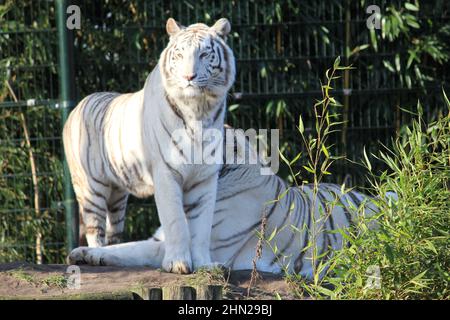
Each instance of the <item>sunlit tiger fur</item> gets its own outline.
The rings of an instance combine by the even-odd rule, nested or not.
[[[235,75],[235,63],[233,53],[224,40],[230,31],[230,23],[223,17],[211,27],[198,23],[184,28],[170,18],[165,26],[170,37],[169,44],[162,53],[158,64],[147,78],[144,88],[136,93],[120,94],[109,92],[92,94],[81,101],[71,114],[64,128],[63,137],[66,155],[84,226],[81,232],[85,233],[89,247],[98,247],[119,242],[123,229],[127,198],[130,193],[138,197],[146,197],[154,194],[161,224],[166,236],[165,245],[167,249],[160,264],[165,270],[180,273],[187,273],[200,267],[213,265],[210,255],[210,238],[220,164],[194,163],[193,156],[184,152],[194,145],[207,144],[212,153],[223,148],[220,141],[205,141],[194,133],[199,130],[216,129],[222,132],[227,93],[234,81]],[[175,141],[173,135],[176,131],[180,140]]]
[[[342,192],[339,185],[322,183],[319,187],[317,197],[313,196],[312,185],[305,185],[299,188],[289,187],[282,179],[275,175],[260,175],[261,164],[245,164],[225,164],[220,170],[210,249],[212,259],[221,263],[226,267],[236,270],[251,269],[263,221],[265,221],[264,235],[267,240],[276,228],[275,236],[268,242],[263,242],[261,258],[256,260],[257,270],[275,273],[285,270],[298,273],[309,279],[313,273],[311,256],[312,248],[311,243],[316,243],[317,255],[321,255],[327,260],[334,250],[341,248],[344,244],[342,235],[335,230],[351,227],[357,222],[358,207],[365,208],[366,215],[372,215],[377,211],[370,197],[355,191]],[[92,249],[80,247],[72,252],[69,257],[70,263],[86,263],[94,265],[140,266],[146,265],[160,268],[166,248],[166,237],[160,228],[151,239]],[[240,161],[257,152],[241,139],[236,139],[234,143],[227,143],[225,148],[234,148],[234,156]],[[312,239],[313,229],[317,237]],[[315,201],[315,211],[311,209]],[[236,130],[235,136],[241,134]]]

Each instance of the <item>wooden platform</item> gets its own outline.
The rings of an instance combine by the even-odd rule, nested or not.
[[[154,300],[163,299],[179,299],[183,300],[194,299],[274,299],[278,297],[285,299],[292,299],[288,286],[281,277],[270,274],[260,273],[260,278],[252,287],[248,296],[248,287],[250,283],[250,271],[234,271],[230,273],[218,271],[208,272],[201,272],[189,275],[178,275],[166,273],[159,270],[141,267],[136,268],[80,266],[80,288],[71,288],[70,273],[67,272],[68,265],[37,265],[26,263],[11,263],[0,265],[0,299],[134,299]]]

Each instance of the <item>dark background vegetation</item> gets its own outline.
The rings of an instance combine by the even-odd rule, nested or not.
[[[315,100],[320,97],[320,81],[337,56],[341,56],[342,63],[356,68],[345,74],[333,94],[343,106],[336,110],[346,122],[334,136],[335,146],[331,152],[359,162],[364,145],[368,154],[378,151],[381,142],[386,145],[410,123],[410,116],[400,108],[412,110],[420,97],[426,120],[438,117],[443,107],[441,89],[447,85],[450,31],[449,4],[446,0],[413,1],[324,1],[246,1],[144,1],[101,0],[97,1],[73,1],[80,6],[82,15],[81,28],[74,33],[75,73],[74,83],[78,99],[95,91],[131,92],[141,88],[147,75],[157,63],[158,58],[168,39],[165,33],[165,21],[172,16],[185,25],[197,22],[211,24],[220,17],[227,17],[233,26],[229,41],[237,59],[237,79],[229,99],[228,122],[238,128],[277,128],[281,130],[282,150],[287,156],[296,154],[303,147],[295,130],[300,113],[307,129],[313,122],[311,111]],[[62,156],[60,111],[55,107],[58,99],[57,38],[54,0],[5,0],[0,5],[0,261],[35,260],[35,240],[37,231],[42,235],[44,246],[44,262],[63,262],[65,233],[62,185]],[[128,239],[141,239],[148,236],[158,223],[152,200],[131,199],[126,226]],[[342,183],[345,178],[353,185],[366,186],[364,167],[340,160],[332,169],[331,181]],[[21,119],[22,114],[30,134],[30,141],[38,173],[39,210],[35,210],[34,195],[29,155]],[[366,26],[366,7],[372,4],[380,5],[383,18],[383,30],[369,30]],[[15,103],[5,84],[7,79],[20,102]],[[384,168],[373,158],[375,171]],[[28,99],[36,99],[36,105],[27,107]],[[279,173],[286,178],[288,171],[283,166]]]

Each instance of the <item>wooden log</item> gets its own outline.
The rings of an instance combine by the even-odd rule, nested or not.
[[[136,301],[137,300],[162,300],[162,290],[161,288],[149,287],[143,287],[139,288],[136,288],[132,289],[133,295]]]
[[[196,293],[194,288],[187,286],[170,286],[168,287],[163,287],[162,290],[162,294],[163,300],[196,300]]]
[[[223,286],[219,285],[202,285],[196,287],[196,299],[199,300],[222,300],[223,298]]]

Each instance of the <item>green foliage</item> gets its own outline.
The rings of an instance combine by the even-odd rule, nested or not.
[[[358,209],[356,228],[339,231],[349,245],[334,253],[325,263],[321,258],[330,252],[317,257],[314,230],[296,230],[292,232],[311,232],[310,239],[304,250],[312,249],[313,281],[307,281],[299,276],[286,273],[287,280],[291,283],[294,290],[299,296],[308,295],[317,299],[325,298],[340,299],[450,299],[449,285],[450,279],[450,236],[449,232],[450,220],[450,110],[450,103],[444,93],[448,114],[428,124],[422,120],[422,107],[418,103],[416,118],[403,134],[394,141],[392,150],[387,149],[375,156],[385,163],[388,169],[379,175],[372,172],[372,166],[365,151],[363,163],[371,174],[371,191],[375,197],[373,202],[380,211],[375,216],[367,217],[364,212],[364,205]],[[315,147],[308,154],[314,160],[322,143],[316,138],[309,138],[306,143]],[[310,166],[307,171],[313,173],[315,186],[321,180],[316,166]],[[320,124],[323,115],[318,116],[315,124]],[[298,130],[303,137],[301,123]],[[316,125],[316,132],[320,132],[320,125]],[[333,208],[336,203],[331,203],[326,206]],[[326,165],[327,157],[320,160]],[[325,100],[321,100],[320,105],[324,106]]]
[[[349,247],[340,251],[331,262],[336,268],[330,270],[320,284],[330,283],[334,285],[334,289],[330,297],[344,299],[378,298],[383,299],[449,299],[450,269],[450,237],[449,233],[450,219],[450,187],[450,114],[428,124],[423,122],[420,107],[418,117],[404,135],[396,140],[392,151],[380,152],[379,156],[390,168],[379,176],[372,176],[373,193],[380,199],[377,204],[381,212],[377,218],[378,227],[373,230],[368,228],[368,221],[361,221],[358,227],[361,232],[348,235]],[[367,271],[372,265],[380,269],[381,285],[378,289],[365,287],[368,276]],[[395,192],[398,196],[398,201],[386,200],[388,192]],[[317,296],[317,291],[312,291]]]
[[[383,66],[397,78],[400,80],[401,86],[409,88],[416,87],[423,88],[432,81],[439,77],[439,68],[445,64],[450,58],[450,53],[446,40],[450,35],[450,25],[437,25],[430,19],[421,19],[422,8],[421,3],[425,1],[416,0],[414,3],[410,2],[403,3],[403,5],[392,4],[383,9],[381,21],[381,32],[374,29],[370,30],[370,43],[362,45],[366,48],[371,47],[375,52],[379,51],[380,43],[384,43],[385,48],[398,48],[397,53],[392,57],[387,56],[383,61]]]
[[[67,276],[60,274],[52,274],[46,277],[39,279],[33,275],[28,273],[20,267],[19,269],[15,269],[11,271],[6,272],[7,274],[16,279],[33,285],[37,287],[43,286],[44,287],[50,287],[54,288],[63,289],[67,287]]]
[[[35,282],[35,278],[31,275],[28,273],[27,273],[22,269],[18,269],[8,272],[9,275],[14,278],[18,280],[26,282],[31,284]]]
[[[61,289],[63,289],[67,287],[67,278],[65,275],[57,274],[52,274],[54,275],[50,275],[40,281],[40,285],[41,284],[47,287],[53,287]]]
[[[332,67],[325,72],[326,81],[321,87],[322,98],[313,105],[313,112],[315,121],[311,130],[306,134],[303,120],[300,115],[297,129],[305,149],[306,165],[303,165],[301,170],[294,171],[294,166],[300,161],[303,155],[300,151],[291,161],[280,151],[280,156],[289,169],[296,188],[300,187],[301,184],[312,183],[313,187],[312,197],[310,201],[310,211],[306,213],[311,219],[311,229],[304,225],[300,229],[293,225],[289,226],[294,233],[308,233],[308,243],[304,244],[302,251],[309,256],[313,270],[313,283],[306,285],[300,275],[291,275],[288,265],[282,263],[287,280],[293,283],[300,281],[301,285],[294,285],[295,291],[299,288],[311,293],[310,286],[321,292],[330,291],[321,285],[321,276],[330,269],[331,260],[323,261],[325,256],[329,256],[328,251],[319,252],[318,238],[323,231],[325,225],[338,201],[338,199],[327,204],[325,208],[317,205],[319,191],[318,187],[324,177],[331,174],[328,170],[334,161],[343,158],[331,155],[332,145],[329,144],[329,138],[339,124],[339,114],[337,110],[341,105],[332,97],[333,85],[340,78],[339,74],[353,68],[346,66],[342,66],[340,57],[337,57]],[[274,253],[278,254],[278,248],[271,240],[283,229],[274,229],[269,237],[264,239],[265,242]],[[286,192],[273,201],[278,200],[286,195]],[[320,210],[319,215],[315,212],[318,206]],[[317,228],[320,224],[323,228]],[[300,176],[302,179],[298,182]]]
[[[37,13],[49,9],[43,14],[37,14],[32,18],[24,13],[29,12],[32,1],[7,1],[0,7],[1,31],[0,39],[0,124],[0,262],[19,260],[35,261],[35,243],[37,231],[41,233],[44,244],[43,257],[46,262],[62,262],[64,254],[64,216],[60,205],[62,194],[62,182],[60,178],[62,171],[60,137],[61,131],[59,110],[39,105],[27,107],[23,105],[5,107],[1,102],[14,103],[13,96],[5,85],[7,80],[18,100],[34,99],[38,100],[55,98],[57,56],[52,46],[56,47],[56,37],[48,37],[53,21],[49,14],[52,9],[44,2],[34,3],[33,10]],[[39,214],[35,211],[33,186],[29,152],[21,119],[22,115],[28,130],[31,149],[36,163],[39,204]]]
[[[19,120],[19,113],[23,112],[20,108],[3,112],[0,118],[0,200],[1,204],[0,225],[0,261],[21,260],[25,259],[33,261],[35,256],[34,249],[34,241],[36,234],[36,230],[40,230],[46,244],[44,248],[44,261],[63,261],[61,246],[57,247],[56,242],[64,243],[64,219],[61,205],[62,195],[62,182],[60,178],[62,167],[59,148],[55,148],[55,140],[59,141],[59,112],[55,110],[47,110],[47,107],[34,107],[25,112],[28,128],[32,137],[32,150],[35,158],[38,171],[38,181],[40,212],[38,217],[34,210],[34,197],[28,149],[25,143],[23,130]],[[52,117],[57,122],[43,123],[38,119]]]
[[[302,177],[304,183],[311,181],[316,185],[321,181],[325,175],[330,175],[329,169],[333,162],[342,157],[331,156],[329,151],[333,146],[329,143],[329,139],[332,133],[335,132],[335,127],[342,123],[337,120],[339,115],[336,111],[330,112],[331,108],[335,109],[342,106],[329,94],[333,89],[332,84],[341,77],[336,74],[345,70],[350,70],[352,67],[345,67],[340,65],[340,56],[335,61],[333,67],[326,71],[326,82],[321,86],[322,94],[322,99],[316,102],[313,107],[313,111],[315,118],[315,123],[313,128],[308,135],[305,132],[305,128],[302,116],[299,117],[298,130],[306,150],[307,159],[305,164],[302,169],[308,173]],[[301,175],[302,171],[301,169],[294,173],[292,167],[302,156],[302,152],[298,152],[292,160],[288,161],[284,155],[280,152],[280,156],[290,169],[295,181],[298,187],[297,177]],[[312,177],[310,180],[304,178],[309,174]]]

